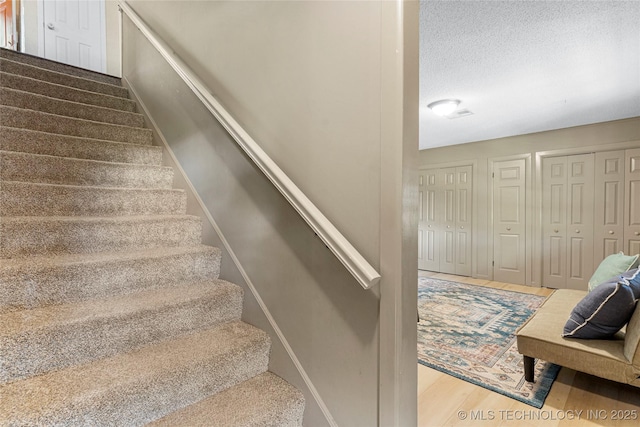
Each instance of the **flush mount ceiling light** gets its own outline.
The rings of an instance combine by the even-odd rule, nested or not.
[[[460,100],[454,99],[444,99],[446,100],[441,100],[430,103],[427,107],[433,111],[436,115],[441,116],[447,116],[453,113],[457,108],[460,103]]]

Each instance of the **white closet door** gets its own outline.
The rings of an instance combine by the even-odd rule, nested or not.
[[[587,290],[587,283],[593,273],[594,241],[593,233],[594,209],[594,154],[584,154],[571,156],[543,159],[542,169],[543,189],[543,286]]]
[[[640,253],[640,148],[626,150],[626,172],[625,176],[626,202],[625,215],[624,246],[626,254],[636,254]]]
[[[567,188],[567,157],[558,157],[556,158],[544,158],[542,162],[542,172],[543,198],[542,202],[543,238],[543,285],[548,287],[563,288],[566,281],[566,246]]]
[[[439,271],[440,248],[439,235],[439,225],[437,221],[436,213],[438,198],[442,195],[438,191],[438,183],[436,170],[429,170],[420,174],[419,179],[419,196],[420,200],[419,215],[419,255],[418,268],[424,270]]]
[[[455,257],[456,253],[455,248],[456,201],[456,168],[447,168],[439,170],[443,179],[442,190],[443,198],[440,206],[441,230],[440,259],[440,272],[454,274],[456,273]]]
[[[494,163],[493,176],[493,211],[494,219],[493,223],[494,261],[493,273],[495,281],[521,284],[525,284],[526,264],[526,257],[525,253],[526,245],[525,235],[526,219],[525,188],[526,178],[526,167],[524,158]]]
[[[568,171],[568,178],[567,187],[568,191],[567,244],[567,275],[566,288],[574,289],[587,290],[588,282],[594,271],[593,255],[594,185],[594,153],[581,155],[569,156],[567,163]]]
[[[472,195],[473,187],[472,166],[461,166],[448,168],[427,170],[420,173],[419,178],[419,196],[420,200],[419,221],[419,269],[469,276],[472,272]]]
[[[456,208],[455,240],[456,252],[455,262],[456,275],[471,276],[472,270],[471,262],[472,244],[471,240],[472,218],[472,166],[456,167]]]
[[[609,255],[623,251],[624,243],[624,220],[625,150],[620,151],[600,152],[595,155],[594,221],[594,265],[598,265],[601,261]]]

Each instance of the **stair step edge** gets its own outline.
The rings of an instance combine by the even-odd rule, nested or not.
[[[33,121],[38,121],[38,126],[42,124],[49,125],[54,124],[58,126],[62,125],[76,129],[83,129],[84,134],[68,133],[64,131],[56,132],[47,131],[52,134],[85,137],[92,139],[97,139],[92,134],[101,134],[108,131],[110,139],[106,141],[125,142],[132,144],[147,145],[152,145],[152,140],[153,134],[151,129],[140,127],[135,127],[95,121],[49,113],[36,110],[0,105],[0,112],[5,111],[10,114],[15,114],[18,116],[13,118],[13,122],[23,120],[27,117],[31,118],[28,126],[32,126]],[[20,127],[18,128],[40,131],[41,129],[29,127]],[[91,128],[92,135],[86,134],[87,128]]]
[[[63,116],[101,123],[120,125],[136,128],[144,128],[144,117],[141,113],[127,111],[56,98],[26,91],[4,87],[0,87],[0,99],[2,105]],[[97,117],[102,117],[102,120],[98,120]]]
[[[80,302],[20,310],[0,314],[0,324],[4,325],[0,333],[0,338],[22,334],[29,331],[44,330],[77,324],[98,319],[129,315],[138,312],[156,310],[166,306],[178,305],[228,292],[243,293],[239,286],[220,279],[211,279],[194,283],[188,282],[168,288],[158,288],[122,295]]]
[[[148,152],[153,162],[147,163],[117,162],[129,164],[141,164],[157,166],[162,166],[162,147],[151,145],[106,140],[86,137],[52,133],[32,129],[4,126],[0,126],[0,146],[4,151],[18,153],[49,155],[56,157],[84,160],[92,160],[110,162],[104,159],[97,160],[90,157],[73,157],[78,155],[97,156],[97,150],[101,146],[108,150],[103,154],[113,156],[113,152],[124,157],[124,152],[135,152],[131,156],[144,158],[143,153]],[[38,148],[38,152],[23,150]],[[8,140],[11,138],[18,139],[19,143]],[[19,149],[7,149],[11,147]]]
[[[0,157],[6,155],[27,158],[31,158],[35,160],[41,159],[46,160],[57,160],[55,161],[74,163],[87,165],[87,167],[100,166],[109,166],[127,168],[137,168],[151,170],[173,171],[173,167],[162,165],[152,165],[137,163],[129,163],[123,162],[88,159],[59,156],[48,154],[33,153],[16,151],[3,150],[0,145]]]
[[[156,248],[140,250],[133,250],[124,252],[120,251],[84,254],[69,254],[50,256],[33,256],[21,258],[5,259],[0,267],[0,275],[4,271],[11,269],[31,268],[36,267],[45,268],[53,266],[68,265],[76,265],[86,263],[126,261],[149,257],[151,258],[204,252],[212,252],[218,255],[221,255],[221,250],[217,247],[200,244],[198,245],[176,247]]]
[[[14,58],[15,62],[19,62],[27,64],[39,64],[39,68],[47,69],[55,71],[54,69],[65,70],[64,74],[77,73],[81,75],[85,75],[87,79],[99,81],[117,86],[121,85],[121,80],[119,77],[103,73],[81,68],[29,54],[20,52],[16,52],[8,49],[0,49],[0,57],[7,59]],[[37,65],[31,65],[37,67]]]
[[[151,423],[146,427],[170,427],[178,425],[186,425],[201,426],[210,425],[230,427],[264,426],[295,427],[302,427],[305,400],[303,394],[281,378],[270,372],[265,372],[194,404],[174,412],[157,421]],[[246,405],[249,400],[252,404]]]
[[[131,352],[9,383],[0,386],[0,424],[53,425],[64,422],[68,425],[137,425],[147,423],[266,371],[271,341],[266,333],[243,322],[229,322],[215,328],[190,334],[144,347]],[[68,402],[74,402],[72,409]]]
[[[94,80],[89,78],[69,74],[62,72],[40,67],[22,62],[13,60],[0,56],[0,63],[4,64],[2,68],[4,72],[10,74],[23,75],[34,79],[80,89],[86,90],[97,93],[106,93],[110,95],[125,98],[129,97],[128,90],[120,84],[112,84]]]
[[[78,102],[87,105],[93,105],[116,109],[121,111],[136,112],[137,105],[134,100],[104,93],[96,92],[55,83],[16,74],[0,71],[0,87],[5,87],[11,89],[18,90],[50,97],[55,99]],[[120,108],[112,107],[108,107],[108,105],[120,105]]]

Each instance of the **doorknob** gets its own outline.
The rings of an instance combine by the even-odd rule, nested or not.
[[[635,233],[634,231],[634,235],[639,236],[640,234],[640,232],[636,231]]]
[[[464,226],[460,226],[460,229],[464,229]]]
[[[614,233],[613,229],[612,231],[611,229],[609,232],[610,235],[613,235]]]
[[[447,228],[449,229],[452,227],[449,225],[447,225]]]
[[[506,227],[506,230],[509,231],[511,230],[511,227]]]
[[[575,233],[579,234],[580,232],[581,231],[577,229],[576,228]]]
[[[554,233],[558,233],[559,231],[560,230],[554,229]]]
[[[49,23],[48,25],[47,23],[47,28],[51,30],[54,30],[55,28],[54,24],[53,23]]]

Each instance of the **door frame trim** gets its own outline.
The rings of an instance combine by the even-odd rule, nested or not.
[[[106,19],[106,0],[94,0],[100,2],[100,30],[102,35],[100,44],[101,54],[101,62],[102,68],[101,73],[106,73],[107,65],[107,60],[106,56],[107,50]],[[37,0],[37,29],[38,51],[38,56],[45,59],[45,53],[44,10],[44,0]]]

